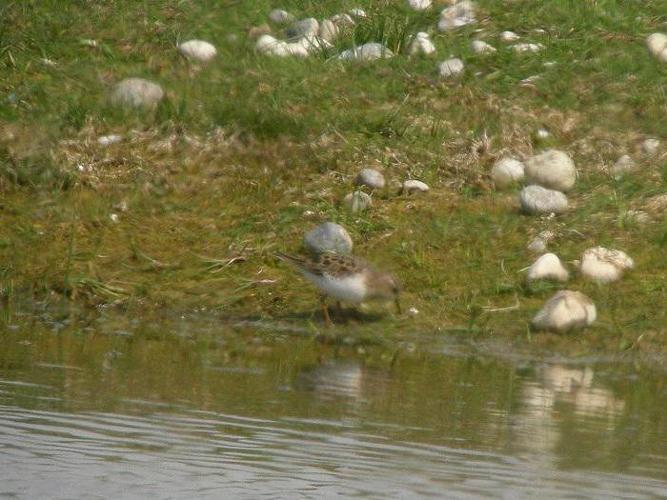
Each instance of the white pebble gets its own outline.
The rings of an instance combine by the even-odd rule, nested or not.
[[[501,41],[509,43],[509,42],[513,42],[519,40],[520,36],[514,32],[510,31],[502,31],[504,32],[500,33],[500,37]]]
[[[541,153],[533,156],[526,160],[525,165],[525,175],[528,183],[537,184],[543,187],[560,191],[566,191],[572,188],[576,181],[577,172],[573,161],[568,154],[562,151],[554,149],[549,149]]]
[[[359,8],[354,8],[349,11],[349,14],[353,17],[360,18],[364,18],[368,17],[366,12],[363,9]]]
[[[114,213],[113,213],[111,214],[110,215],[110,220],[115,223],[117,223],[119,222],[119,218],[118,214]]]
[[[382,44],[375,42],[370,42],[359,46],[346,50],[339,54],[338,59],[352,61],[370,61],[385,58],[393,57],[394,54]]]
[[[425,10],[431,7],[432,3],[432,0],[407,0],[408,6],[417,11]]]
[[[422,54],[427,55],[433,54],[436,50],[436,49],[429,36],[427,32],[418,32],[411,41],[408,47],[408,54],[411,56]]]
[[[319,31],[319,24],[317,20],[313,18],[307,18],[294,22],[291,26],[285,30],[286,37],[291,40],[297,40],[306,36],[316,36]]]
[[[654,138],[650,138],[645,140],[642,144],[642,150],[646,156],[652,156],[656,155],[659,149],[660,145],[660,141]]]
[[[488,54],[496,52],[496,48],[484,41],[480,40],[473,40],[471,43],[471,47],[473,51],[477,54]]]
[[[552,253],[546,253],[538,258],[528,269],[527,278],[529,282],[543,279],[564,282],[569,279],[569,272],[562,263],[558,256]]]
[[[200,61],[205,62],[209,61],[215,57],[217,53],[215,46],[208,42],[201,40],[189,40],[179,45],[178,48],[182,55],[190,59],[194,59]]]
[[[647,37],[646,42],[648,49],[650,54],[657,59],[662,62],[667,62],[667,35],[660,33],[653,33]]]
[[[320,24],[319,29],[319,37],[324,40],[328,42],[333,42],[338,36],[340,31],[338,26],[332,21],[328,19],[324,19]]]
[[[412,317],[414,317],[418,315],[420,311],[415,307],[410,307],[407,312],[408,315]]]
[[[449,78],[461,74],[464,70],[464,65],[461,59],[457,58],[452,58],[442,62],[438,65],[438,69],[439,73],[442,78]]]
[[[542,50],[545,47],[541,44],[537,43],[521,43],[512,46],[513,50],[518,53],[536,53]]]
[[[524,164],[520,161],[510,157],[504,157],[497,161],[493,166],[491,172],[491,177],[497,188],[505,188],[524,179]]]
[[[541,128],[536,131],[536,138],[542,140],[548,139],[551,135],[549,131],[543,128]],[[531,83],[537,78],[533,77],[527,80],[530,82]]]
[[[634,267],[634,261],[625,253],[619,250],[614,250],[601,247],[595,247],[586,250],[583,254],[579,266],[581,272],[584,277],[602,283],[608,283],[616,281],[620,279],[625,271]]]
[[[538,330],[549,330],[559,332],[569,331],[583,328],[590,325],[596,320],[597,314],[596,307],[590,298],[580,292],[567,290],[563,290],[558,292],[550,298],[532,320],[533,327]]]
[[[403,182],[402,188],[402,193],[409,194],[420,192],[424,193],[429,191],[429,186],[423,182],[418,180],[410,179]]]
[[[106,135],[98,137],[97,141],[99,145],[104,146],[108,146],[119,142],[123,139],[121,135],[113,134],[109,134],[111,135]]]
[[[445,9],[441,12],[438,24],[438,29],[441,31],[448,31],[476,22],[476,12],[475,4],[469,0],[463,0]]]

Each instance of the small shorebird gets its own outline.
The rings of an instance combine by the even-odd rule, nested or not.
[[[330,297],[338,301],[339,309],[341,301],[356,304],[369,300],[394,300],[398,313],[401,312],[399,297],[400,289],[398,283],[390,274],[377,271],[365,261],[355,257],[324,253],[314,259],[292,256],[282,253],[276,253],[279,259],[292,265],[302,272],[305,278],[317,286],[321,292],[321,305],[325,321],[329,326],[331,322],[325,298]]]

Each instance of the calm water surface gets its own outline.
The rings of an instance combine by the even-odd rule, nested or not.
[[[667,375],[660,364],[638,364],[628,357],[567,360],[514,354],[503,345],[475,350],[445,337],[431,337],[428,350],[410,346],[329,346],[308,336],[290,335],[280,330],[224,327],[214,320],[186,319],[134,322],[122,318],[56,319],[14,317],[0,332],[0,498],[320,498],[332,496],[390,498],[426,497],[449,498],[654,498],[667,496]]]

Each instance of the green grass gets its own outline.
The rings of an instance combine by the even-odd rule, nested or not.
[[[659,84],[667,74],[667,67],[648,57],[644,36],[667,25],[663,2],[582,1],[480,1],[480,23],[445,35],[433,31],[439,12],[413,13],[399,1],[319,2],[287,1],[280,5],[299,17],[326,17],[359,4],[371,15],[329,51],[304,60],[268,58],[255,53],[247,30],[266,22],[271,2],[165,1],[26,1],[5,3],[0,14],[0,250],[3,300],[17,308],[27,300],[72,301],[85,307],[112,303],[129,310],[219,308],[221,316],[308,323],[297,311],[318,324],[315,295],[271,256],[276,249],[298,251],[303,231],[326,219],[342,223],[351,231],[358,253],[395,272],[405,284],[406,304],[422,311],[415,319],[387,316],[379,322],[356,324],[356,332],[382,328],[393,339],[417,331],[462,331],[477,335],[501,335],[522,342],[580,348],[639,348],[636,339],[653,349],[665,349],[665,257],[667,227],[660,220],[644,226],[624,222],[624,213],[665,190],[665,157],[643,160],[635,153],[642,137],[667,137],[666,95]],[[598,287],[576,278],[567,286],[588,293],[598,305],[600,320],[584,337],[526,336],[528,321],[555,287],[548,285],[527,288],[519,271],[533,261],[525,244],[543,228],[560,234],[551,248],[565,260],[577,259],[586,247],[601,244],[624,249],[637,261],[637,269],[613,287]],[[488,169],[504,153],[524,156],[549,144],[572,153],[581,175],[570,197],[575,209],[551,221],[518,214],[514,193],[489,190]],[[415,31],[430,31],[439,53],[437,58],[399,56],[370,64],[344,64],[328,56],[365,41],[381,41],[399,53]],[[160,82],[168,96],[154,111],[116,110],[106,98],[113,83],[133,75]],[[383,169],[391,187],[374,195],[374,208],[360,216],[347,213],[340,203],[358,169],[369,165]],[[176,53],[175,44],[190,38],[209,39],[220,51],[213,63],[196,70]],[[518,56],[496,37],[507,28],[518,32],[525,41],[545,44],[543,53]],[[627,151],[640,163],[639,172],[616,182],[600,169]],[[439,81],[435,63],[453,54],[465,60],[466,72],[458,81]],[[397,196],[398,184],[410,176],[426,181],[433,190],[424,197]],[[473,55],[469,41],[479,37],[499,48],[495,55]],[[104,149],[95,142],[98,135],[122,133],[124,141]],[[543,126],[553,134],[547,142],[536,141],[534,131]],[[521,85],[522,79],[539,74],[533,86]]]

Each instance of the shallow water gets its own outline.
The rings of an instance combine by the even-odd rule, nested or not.
[[[667,375],[660,367],[634,363],[628,358],[596,358],[557,360],[516,354],[502,347],[478,349],[443,336],[426,351],[409,347],[327,345],[307,335],[291,335],[278,328],[260,332],[195,318],[136,321],[106,316],[75,320],[13,317],[0,336],[0,496],[26,498],[316,498],[338,495],[345,497],[550,498],[642,498],[667,496]]]

